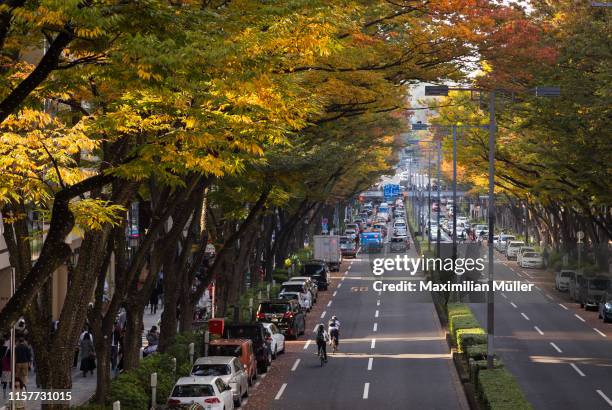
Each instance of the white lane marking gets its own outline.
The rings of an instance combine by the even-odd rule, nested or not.
[[[611,408],[612,406],[612,400],[605,395],[602,390],[596,390],[596,391],[607,403]]]
[[[505,297],[503,298],[507,299],[507,297],[505,293],[503,292],[501,293],[502,297]]]
[[[562,353],[562,351],[555,343],[551,342],[550,343],[550,344],[558,353]]]
[[[546,293],[545,292],[545,296],[551,300],[554,300],[554,298],[550,295]]]
[[[330,307],[332,303],[332,300],[330,300],[327,305],[327,307]]]
[[[306,344],[305,344],[303,349],[306,350],[309,346],[311,342],[310,338],[309,340],[306,341]]]
[[[379,297],[382,293],[382,290],[379,290],[378,293]]]
[[[525,319],[529,321],[530,320],[529,318],[525,313],[521,312],[521,314]]]
[[[323,311],[320,317],[322,319],[325,317],[326,313],[326,311]]]
[[[301,360],[301,359],[297,358],[295,362],[291,369],[292,372],[296,370]]]
[[[334,291],[333,295],[331,296],[334,297],[337,295],[337,291]]]
[[[544,331],[543,333],[541,329],[538,328],[540,327],[535,326],[534,325],[534,329],[541,335],[544,335]]]
[[[574,314],[574,316],[580,320],[580,321],[585,322],[585,319],[578,315],[579,314]]]
[[[560,305],[563,309],[568,310],[568,308],[564,305],[560,303],[559,302],[559,307]]]
[[[574,363],[570,363],[570,365],[581,377],[585,377],[585,375]]]
[[[593,330],[594,330],[603,337],[607,337],[608,336],[596,328],[593,328]]]
[[[377,300],[377,306],[380,306],[380,300]]]
[[[371,356],[368,361],[367,369],[368,371],[372,370],[373,360],[373,359]]]
[[[374,323],[373,328],[373,332],[377,332],[377,323]]]
[[[344,281],[346,277],[342,277],[341,281]]]
[[[364,385],[363,398],[364,399],[368,399],[370,383],[366,382]]]
[[[347,269],[347,271],[351,269],[352,265],[349,265]]]
[[[534,286],[536,290],[537,289],[538,291],[542,291],[541,290],[538,286]]]
[[[281,387],[275,397],[275,400],[279,400],[281,397],[287,385],[287,383],[283,383]]]
[[[348,270],[344,272],[344,275],[347,275],[348,274]]]
[[[530,278],[532,278],[534,277],[530,274],[526,272],[523,272],[524,274]]]
[[[342,285],[342,283],[339,283],[337,287],[338,288],[340,288]]]
[[[376,310],[375,313],[375,318],[378,318],[379,316],[379,310]]]
[[[371,349],[374,349],[375,348],[376,340],[377,339],[372,339],[371,344]]]
[[[510,303],[514,308],[518,308],[518,307],[514,302],[510,302]]]

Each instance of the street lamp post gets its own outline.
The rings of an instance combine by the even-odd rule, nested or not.
[[[441,248],[441,230],[440,225],[441,203],[441,176],[440,172],[441,154],[441,142],[442,141],[438,140],[437,149],[437,218],[436,216],[437,224],[437,233],[436,254],[438,258],[440,258]]]
[[[457,143],[457,127],[454,123],[452,127],[453,141],[453,183],[452,187],[453,191],[453,204],[451,209],[453,210],[453,231],[452,258],[454,262],[457,257],[457,243],[456,239],[457,233],[456,226],[457,210],[456,206],[457,202],[457,159],[456,161],[457,151],[456,147]]]

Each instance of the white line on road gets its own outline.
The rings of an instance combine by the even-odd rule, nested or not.
[[[342,285],[342,283],[339,283],[337,287],[338,288],[340,288]]]
[[[287,385],[287,383],[283,383],[281,387],[275,397],[275,400],[279,400],[281,397]]]
[[[562,351],[555,343],[551,342],[550,343],[550,344],[558,353],[562,353]]]
[[[534,277],[530,274],[526,272],[523,272],[524,274],[530,278],[532,278]]]
[[[346,277],[344,275],[341,280],[342,281],[344,281]]]
[[[347,269],[347,271],[351,269],[352,265],[349,265]]]
[[[367,371],[368,369],[368,371],[372,370],[373,360],[373,359],[371,356],[368,361]]]
[[[552,296],[546,293],[545,292],[545,296],[551,300],[554,300]]]
[[[337,293],[337,291],[334,291],[333,295],[331,296],[334,297],[335,297]]]
[[[521,314],[525,319],[529,321],[530,320],[529,318],[525,313],[521,312]]]
[[[560,305],[563,309],[568,310],[568,308],[564,305],[560,303],[559,302],[559,307]]]
[[[348,270],[344,272],[344,275],[347,275],[348,274]]]
[[[377,323],[374,323],[373,328],[373,332],[377,332]]]
[[[291,371],[295,371],[297,368],[301,360],[301,359],[297,358],[292,368],[291,367]]]
[[[585,322],[585,319],[578,315],[579,314],[574,314],[574,316],[580,320],[580,321]]]
[[[307,340],[306,344],[305,344],[303,349],[306,350],[309,346],[311,342],[310,338],[309,340]]]
[[[574,363],[570,363],[570,365],[581,377],[585,377],[585,375]]]
[[[375,313],[375,318],[378,318],[379,316],[379,310],[376,310]]]
[[[535,326],[534,325],[534,329],[541,335],[544,335],[544,331],[543,333],[541,329],[538,328],[540,327]]]
[[[364,384],[363,399],[368,399],[370,383],[366,383]]]
[[[380,300],[377,300],[377,306],[380,306]]]
[[[326,313],[326,311],[323,311],[320,317],[322,319],[325,317]]]
[[[378,293],[379,297],[382,293],[382,290],[379,290]]]
[[[330,300],[327,305],[327,307],[330,307],[332,303],[332,300]]]
[[[607,337],[608,336],[596,328],[593,328],[593,330],[594,330],[603,337]]]
[[[372,339],[371,345],[371,349],[374,349],[375,348],[376,340],[377,339]]]
[[[596,391],[607,403],[611,408],[612,406],[612,400],[605,395],[602,390],[596,390]]]
[[[506,294],[502,292],[501,294],[503,298],[504,297],[506,300],[507,298]]]
[[[514,302],[510,302],[510,303],[514,308],[518,308],[516,304]]]

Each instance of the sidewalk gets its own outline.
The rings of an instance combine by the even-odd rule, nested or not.
[[[72,368],[72,399],[69,405],[74,406],[81,405],[88,401],[95,393],[96,387],[96,374],[94,369],[94,376],[89,375],[84,378],[78,368]],[[157,324],[161,317],[162,309],[158,309],[156,314],[153,315],[149,314],[149,308],[145,309],[143,320],[145,329],[142,336],[142,346],[146,347],[147,344],[145,334],[152,326]],[[29,373],[29,380],[27,386],[27,392],[35,392],[41,390],[36,388],[35,379],[36,381],[36,374],[34,370]],[[5,405],[9,410],[8,395],[9,390],[7,386],[7,399],[0,393],[0,408]],[[38,401],[32,401],[27,403],[27,409],[39,409],[42,404]]]

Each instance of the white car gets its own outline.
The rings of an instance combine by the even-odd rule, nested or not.
[[[355,239],[357,235],[357,231],[356,230],[351,228],[352,229],[347,229],[344,231],[344,235],[349,237],[350,238],[354,240]]]
[[[193,365],[191,371],[191,376],[202,377],[211,377],[218,376],[227,384],[231,387],[234,404],[239,407],[243,397],[248,396],[248,376],[239,358],[228,356],[208,356],[198,358]]]
[[[534,248],[530,246],[521,246],[518,251],[517,256],[517,264],[520,266],[521,259],[525,252],[536,252],[535,248]]]
[[[318,296],[318,286],[316,282],[314,282],[312,278],[308,276],[293,276],[295,277],[291,277],[289,281],[294,282],[303,282],[310,291],[311,295],[312,293],[313,304],[316,303]]]
[[[231,410],[235,409],[233,395],[231,387],[224,382],[221,377],[215,376],[210,377],[194,376],[182,377],[176,382],[168,399],[167,403],[169,408],[196,403],[208,410]]]
[[[555,282],[555,287],[560,291],[568,291],[570,284],[574,279],[576,275],[576,272],[572,270],[562,270],[556,273]]]
[[[522,257],[521,261],[520,266],[524,268],[543,268],[543,259],[542,255],[536,252],[526,252]]]
[[[262,323],[266,331],[266,337],[270,343],[270,347],[272,354],[272,358],[276,359],[278,353],[284,353],[285,349],[285,337],[274,323]]]
[[[508,241],[512,241],[516,239],[513,235],[500,234],[497,241],[495,243],[495,248],[500,252],[505,253]]]
[[[309,311],[313,304],[313,296],[308,287],[305,281],[297,280],[294,281],[290,279],[289,281],[282,283],[280,293],[297,292],[301,293],[302,297],[306,300],[307,304],[307,308]]]
[[[301,292],[281,292],[278,296],[279,299],[294,300],[296,300],[303,311],[309,311],[311,307],[311,306],[308,301]]]
[[[506,247],[505,252],[506,256],[508,260],[512,259],[516,259],[519,250],[524,244],[523,242],[519,241],[509,241]]]
[[[488,236],[488,226],[483,224],[478,224],[475,229],[477,237],[478,236]]]

